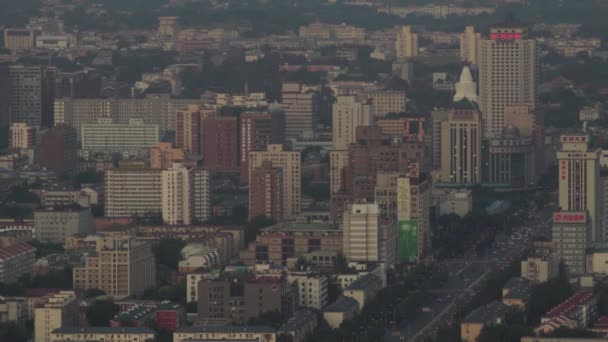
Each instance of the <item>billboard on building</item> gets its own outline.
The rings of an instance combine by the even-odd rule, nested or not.
[[[398,226],[398,246],[399,260],[402,262],[417,262],[419,252],[418,248],[419,244],[419,229],[417,221],[399,221]]]

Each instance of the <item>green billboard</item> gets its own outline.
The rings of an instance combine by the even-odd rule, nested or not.
[[[402,262],[416,262],[418,258],[419,229],[417,221],[399,221],[398,226],[398,242],[399,260]]]

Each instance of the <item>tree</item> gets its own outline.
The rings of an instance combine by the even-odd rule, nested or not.
[[[258,233],[260,229],[265,228],[272,225],[273,221],[269,218],[263,215],[261,215],[251,219],[247,224],[245,228],[245,243],[248,244],[256,239]]]
[[[101,300],[97,300],[92,303],[86,310],[86,316],[87,320],[91,326],[108,326],[110,321],[120,310],[119,306],[110,301]]]
[[[281,326],[283,322],[283,318],[280,311],[275,310],[263,312],[256,317],[249,320],[248,325],[259,325],[271,327],[277,330]]]
[[[7,322],[3,323],[0,323],[0,341],[20,342],[24,342],[28,341],[28,331],[24,328],[20,326],[13,322]]]
[[[29,244],[33,246],[36,250],[36,258],[42,258],[51,254],[59,253],[63,253],[65,250],[61,244],[42,242],[38,240],[34,239],[30,241],[29,240]]]
[[[85,292],[85,298],[92,298],[104,295],[107,293],[105,291],[98,289],[94,288],[92,289],[87,289]]]
[[[155,246],[153,250],[157,260],[158,264],[164,265],[173,270],[177,270],[179,262],[181,259],[181,251],[185,245],[185,241],[178,239],[161,239],[159,243]]]

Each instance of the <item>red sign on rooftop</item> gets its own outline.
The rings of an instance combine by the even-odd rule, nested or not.
[[[554,213],[553,218],[553,222],[558,223],[584,223],[586,220],[586,216],[584,212],[560,212],[558,213]]]

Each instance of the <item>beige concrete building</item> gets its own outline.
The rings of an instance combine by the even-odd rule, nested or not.
[[[332,303],[323,309],[323,317],[331,328],[336,329],[340,327],[343,322],[354,318],[354,317],[358,312],[359,303],[356,300],[350,297],[342,296]]]
[[[4,323],[13,322],[23,327],[28,319],[28,311],[27,304],[25,298],[21,297],[5,297],[0,299],[0,323]]]
[[[374,112],[376,117],[382,117],[390,113],[401,113],[406,111],[407,101],[407,94],[403,91],[386,91],[383,90],[379,91],[374,91],[365,93],[370,100],[374,107]]]
[[[587,254],[587,272],[589,273],[604,274],[608,274],[608,248],[596,248]]]
[[[4,29],[4,47],[14,53],[20,50],[29,50],[35,48],[36,31],[28,29],[14,28]]]
[[[521,260],[521,277],[529,280],[534,283],[541,283],[546,282],[557,277],[559,273],[559,261],[555,254],[551,253],[545,255],[530,256],[525,260]]]
[[[538,65],[536,40],[527,38],[527,29],[523,27],[518,27],[510,25],[491,27],[489,37],[480,41],[479,62],[479,90],[480,110],[483,116],[484,128],[484,136],[490,138],[500,137],[505,126],[504,111],[507,106],[518,103],[529,103],[533,109],[537,98],[538,74]]]
[[[78,323],[79,304],[74,291],[63,291],[50,295],[46,297],[43,304],[35,308],[34,319],[34,342],[53,342],[52,336],[52,332],[56,329],[63,327],[76,326]]]
[[[257,168],[261,167],[264,161],[271,161],[273,166],[281,168],[283,172],[284,210],[284,218],[295,218],[299,215],[301,208],[301,159],[299,151],[284,151],[282,145],[274,144],[269,144],[266,151],[254,151],[250,152],[249,165],[249,184],[251,184],[251,174]]]
[[[170,168],[173,163],[184,159],[185,155],[184,150],[180,148],[174,148],[171,143],[165,142],[160,142],[150,149],[150,167],[153,169],[166,169]]]
[[[605,232],[601,219],[600,166],[599,168],[600,150],[595,150],[590,148],[589,135],[575,134],[577,135],[561,135],[562,148],[557,153],[559,171],[559,206],[562,211],[579,212],[588,212],[591,222],[591,235],[589,236],[590,242],[603,241]]]
[[[448,189],[438,195],[437,201],[439,205],[439,215],[445,215],[454,214],[463,217],[472,211],[473,205],[472,191],[467,189]],[[435,196],[435,188],[433,191],[433,196]]]
[[[370,126],[374,117],[374,106],[369,102],[365,102],[357,101],[356,96],[338,96],[332,107],[332,136],[332,150],[348,150],[348,145],[355,142],[355,135],[356,127],[361,126]]]
[[[481,155],[482,124],[480,113],[476,110],[454,110],[448,113],[447,120],[441,122],[441,157],[440,182],[444,183],[470,185],[480,183],[482,174]]]
[[[89,234],[94,232],[94,228],[93,217],[89,208],[81,208],[78,206],[67,206],[65,207],[48,207],[39,209],[34,212],[34,238],[42,241],[56,243],[63,243],[65,238],[74,234]]]
[[[179,163],[175,163],[167,170],[163,170],[161,175],[162,203],[162,216],[165,223],[174,225],[181,224],[190,225],[192,222],[194,207],[194,174],[193,170],[186,167]]]
[[[290,272],[288,276],[288,281],[297,283],[298,291],[297,301],[299,307],[304,307],[313,308],[319,310],[323,309],[327,303],[328,279],[324,274],[314,274],[304,271],[302,272]]]
[[[379,215],[383,218],[396,221],[397,217],[397,181],[399,177],[399,173],[377,173],[375,190],[375,202],[377,203],[379,210]]]
[[[477,64],[480,45],[481,36],[479,32],[475,32],[474,26],[466,26],[464,33],[460,34],[460,57],[463,62],[467,62],[473,64]]]
[[[191,104],[184,108],[177,110],[175,114],[175,146],[183,149],[185,153],[197,155],[201,154],[202,150],[202,122],[204,119],[216,116],[216,109],[203,107],[196,104]]]
[[[113,124],[110,119],[100,119],[98,124],[83,124],[81,128],[81,134],[80,138],[81,144],[81,150],[86,153],[116,153],[143,154],[157,143],[158,143],[160,135],[158,126],[153,124],[144,124],[141,119],[131,119],[128,124]]]
[[[68,341],[89,342],[107,341],[116,342],[151,342],[155,341],[155,332],[149,328],[143,327],[138,327],[123,326],[119,327],[61,327],[54,330],[51,334],[51,342],[61,342]]]
[[[397,210],[398,232],[398,254],[401,262],[421,262],[427,257],[431,255],[430,209],[431,203],[431,182],[425,174],[419,175],[415,168],[413,172],[399,177],[397,181]]]
[[[74,288],[83,289],[101,289],[110,295],[119,296],[128,296],[140,294],[147,289],[155,287],[156,283],[156,261],[150,243],[124,236],[108,236],[97,240],[96,253],[87,257],[85,266],[73,268],[73,280]]]
[[[398,33],[395,48],[396,46],[396,54],[397,58],[412,58],[418,55],[418,33],[413,33],[410,26],[403,26]]]
[[[28,125],[27,123],[13,123],[10,128],[9,133],[9,147],[13,149],[27,149],[34,148],[36,143],[36,134],[37,130],[36,127]]]
[[[105,191],[105,216],[110,217],[130,217],[134,215],[143,215],[147,213],[161,213],[162,209],[162,175],[160,170],[140,169],[113,169],[111,170],[106,170],[104,179]]]

